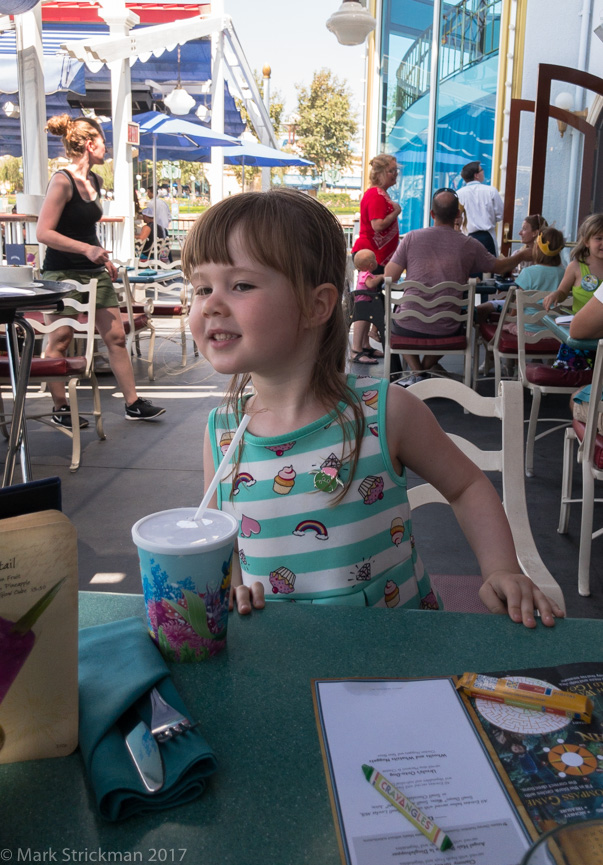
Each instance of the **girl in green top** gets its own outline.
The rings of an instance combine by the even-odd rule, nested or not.
[[[571,291],[573,298],[572,313],[575,314],[581,310],[590,299],[603,280],[603,213],[589,215],[579,227],[577,243],[571,255],[572,260],[566,269],[564,276],[557,290],[544,299],[543,304],[547,310],[564,301]],[[583,369],[592,368],[594,357],[593,353],[570,349],[563,345],[554,366],[558,368]]]
[[[240,511],[238,549],[233,561],[233,602],[242,614],[265,605],[265,594],[286,599],[299,594],[305,601],[350,597],[348,589],[369,581],[369,561],[361,558],[377,542],[376,557],[384,556],[386,569],[395,550],[412,557],[411,528],[403,501],[407,468],[434,485],[450,503],[479,562],[484,580],[479,596],[492,612],[508,614],[513,621],[535,628],[534,609],[539,608],[543,624],[550,626],[564,612],[521,573],[507,519],[498,495],[483,473],[462,453],[438,425],[428,407],[405,389],[364,378],[358,387],[345,374],[348,337],[342,306],[346,255],[342,226],[329,210],[304,193],[280,189],[260,193],[252,192],[226,198],[203,213],[189,232],[182,253],[183,270],[195,289],[189,326],[203,356],[219,373],[232,375],[225,407],[205,434],[204,475],[208,485],[233,427],[245,413],[251,417],[227,486],[213,496],[210,506]],[[401,596],[409,584],[389,586],[385,585],[365,602],[404,607]],[[388,508],[390,495],[394,510],[399,507],[402,517],[391,522],[380,508]],[[277,556],[281,565],[266,573],[261,562]],[[316,565],[307,566],[306,544],[314,545]],[[374,460],[380,460],[382,469],[373,472]],[[320,584],[329,579],[325,595]]]

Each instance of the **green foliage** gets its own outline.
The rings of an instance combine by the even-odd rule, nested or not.
[[[349,193],[345,193],[332,191],[326,192],[317,192],[317,200],[329,208],[333,209],[348,208],[353,208],[358,209],[358,203],[353,201]]]
[[[114,190],[114,183],[113,160],[109,160],[101,165],[94,166],[94,171],[102,178],[103,184],[103,188],[106,190]]]
[[[309,88],[302,86],[298,88],[298,109],[299,121],[296,128],[297,139],[304,157],[315,163],[315,169],[301,167],[300,172],[305,173],[312,171],[322,176],[326,168],[344,170],[351,164],[352,154],[352,141],[358,129],[358,125],[351,107],[351,93],[345,81],[341,81],[329,70],[324,68],[315,73]]]
[[[22,157],[5,156],[0,159],[0,183],[4,183],[10,186],[11,190],[22,192],[23,188]]]
[[[284,109],[284,99],[279,91],[271,88],[270,95],[269,116],[278,140]],[[236,97],[235,99],[236,106],[239,111],[248,131],[255,135],[256,134],[244,103]],[[249,190],[255,177],[261,173],[261,168],[247,166],[245,169],[245,189]],[[260,93],[263,94],[263,75],[254,69],[254,77]],[[243,166],[234,166],[234,175],[239,183],[242,185],[243,172]]]

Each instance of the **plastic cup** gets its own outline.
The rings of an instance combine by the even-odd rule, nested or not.
[[[220,652],[226,646],[226,637],[233,548],[239,524],[230,514],[208,508],[199,523],[193,519],[197,508],[178,508],[153,513],[137,521],[132,529],[132,536],[138,550],[149,631],[166,660],[182,662],[204,660]]]
[[[600,865],[603,861],[603,818],[596,818],[583,820],[558,826],[541,836],[522,859],[520,865],[568,865]]]

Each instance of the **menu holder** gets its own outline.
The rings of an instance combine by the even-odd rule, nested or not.
[[[64,756],[76,749],[78,738],[78,687],[77,644],[78,613],[77,538],[75,526],[58,510],[46,510],[0,520],[0,764],[35,759]]]

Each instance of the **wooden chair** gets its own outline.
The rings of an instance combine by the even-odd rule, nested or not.
[[[469,458],[485,472],[497,472],[501,473],[503,506],[510,524],[521,570],[547,595],[565,609],[562,590],[544,564],[536,547],[530,527],[525,494],[525,484],[523,473],[523,390],[519,382],[502,382],[499,395],[495,397],[483,397],[467,386],[455,380],[434,378],[420,381],[412,387],[413,395],[425,401],[434,398],[451,400],[458,404],[468,413],[481,417],[498,418],[501,422],[500,449],[484,450],[474,444],[471,419],[467,417],[467,438],[449,433],[452,440]],[[412,509],[433,503],[449,504],[431,484],[423,483],[408,490],[409,503]],[[464,582],[471,590],[471,594],[457,599],[456,610],[476,611],[478,589],[482,578],[466,577]],[[434,585],[438,588],[438,580],[443,581],[442,577],[434,576]],[[453,576],[445,579],[451,585],[456,580]],[[459,577],[460,592],[463,585],[463,578]]]
[[[72,438],[72,454],[70,470],[75,471],[79,468],[81,457],[81,437],[79,425],[76,421],[80,414],[87,414],[79,410],[77,388],[81,381],[89,381],[92,389],[93,401],[93,414],[97,436],[101,440],[105,439],[102,420],[100,394],[93,366],[95,343],[95,325],[97,280],[93,279],[84,287],[89,300],[81,303],[71,298],[65,299],[65,305],[76,310],[78,316],[72,317],[64,316],[48,324],[43,313],[27,313],[27,319],[37,333],[46,335],[68,324],[73,329],[75,338],[79,334],[84,340],[82,354],[60,358],[48,358],[40,356],[33,357],[29,378],[30,384],[41,384],[51,381],[61,381],[67,384],[70,408],[74,421],[72,430],[52,422],[53,406],[44,411],[26,412],[26,419],[39,421]],[[0,385],[10,384],[10,372],[7,358],[0,358]],[[82,291],[81,283],[64,280],[71,283],[76,290]],[[0,392],[0,412],[4,417],[4,408]]]
[[[148,365],[148,377],[150,381],[154,381],[154,367],[155,327],[151,320],[152,304],[135,304],[132,294],[132,288],[129,280],[127,268],[123,265],[120,269],[121,284],[116,284],[115,288],[119,298],[122,321],[126,337],[126,345],[128,352],[132,355],[135,345],[137,356],[142,359],[140,344],[141,336],[148,337],[149,341],[146,361]]]
[[[555,425],[536,435],[540,407],[542,396],[549,393],[568,394],[590,383],[592,376],[592,370],[571,370],[557,369],[547,363],[528,362],[529,355],[543,357],[543,350],[538,341],[546,339],[541,333],[531,333],[525,330],[527,325],[539,325],[546,314],[554,314],[546,311],[541,302],[548,292],[518,290],[515,294],[517,313],[517,334],[519,379],[522,385],[531,392],[532,400],[525,450],[525,472],[528,477],[533,477],[534,447],[536,441],[569,424],[569,419],[555,418],[540,418],[541,422],[555,423]],[[557,355],[556,351],[547,356],[551,359]],[[557,351],[560,344],[557,340]]]
[[[592,379],[591,392],[586,424],[576,420],[566,429],[564,447],[561,504],[558,532],[563,534],[568,532],[570,507],[573,503],[582,502],[582,508],[578,572],[578,590],[580,595],[590,596],[590,565],[592,541],[603,533],[603,527],[593,532],[593,519],[594,503],[603,501],[601,498],[595,498],[594,482],[603,480],[603,436],[597,432],[597,421],[599,413],[603,411],[601,396],[603,389],[603,338],[598,344]],[[578,440],[577,459],[582,468],[582,498],[572,498],[572,489],[574,454],[574,444]]]
[[[392,284],[391,277],[385,277],[385,346],[384,377],[390,378],[392,355],[455,355],[464,357],[463,382],[470,387],[472,368],[471,356],[472,344],[471,334],[473,319],[476,281],[472,280],[464,286],[454,282],[443,282],[431,287],[412,281],[405,281],[397,286]],[[417,321],[432,323],[445,318],[455,320],[462,329],[461,335],[418,338],[403,337],[392,332],[392,321],[402,324],[409,330],[414,330]],[[408,300],[420,309],[405,308],[406,290],[411,287],[419,289],[424,297],[408,294]],[[401,302],[392,299],[392,290],[404,290]],[[394,309],[401,303],[399,312]],[[446,304],[447,308],[442,310],[442,304]]]

